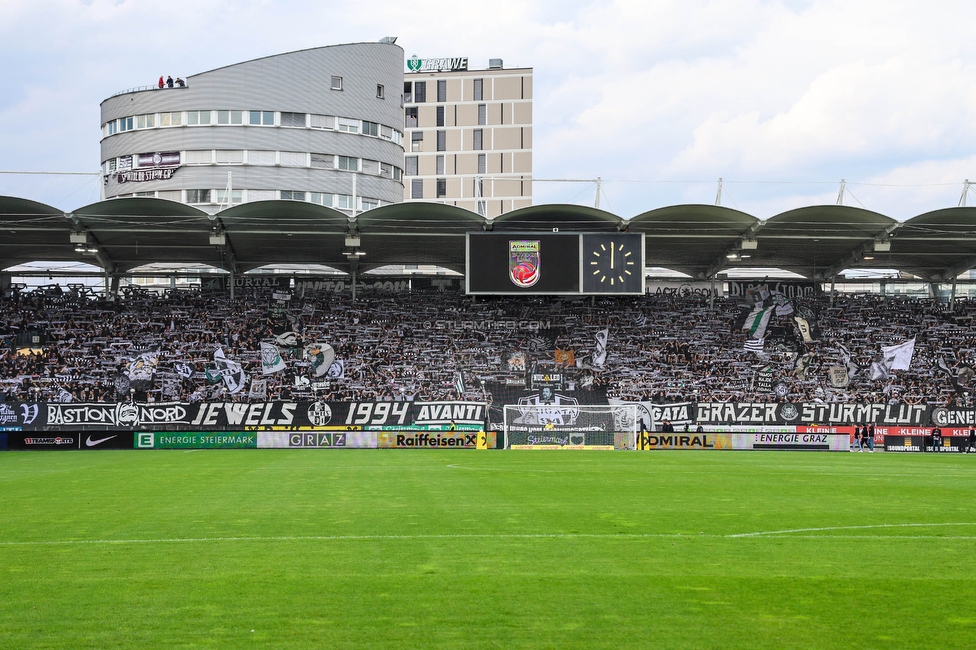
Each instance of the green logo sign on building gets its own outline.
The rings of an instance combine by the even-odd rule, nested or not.
[[[407,62],[408,72],[428,72],[451,71],[464,71],[468,69],[468,57],[421,59],[415,54]]]

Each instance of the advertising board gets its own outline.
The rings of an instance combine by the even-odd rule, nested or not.
[[[122,449],[132,449],[134,446],[134,433],[130,431],[123,431],[119,432],[92,432],[79,434],[79,448],[83,450]]]
[[[642,433],[637,436],[637,450],[673,449],[728,450],[771,450],[794,451],[850,451],[850,436],[846,433],[777,431],[775,432],[718,432],[696,433]]]
[[[134,448],[139,449],[220,449],[243,448],[257,448],[256,432],[139,432],[134,435]]]
[[[465,432],[459,431],[451,432],[433,433],[410,431],[379,431],[377,435],[377,448],[428,449],[445,449],[458,448],[473,449],[477,448],[478,432]]]
[[[79,434],[75,433],[21,433],[7,432],[7,439],[8,450],[32,450],[36,451],[53,450],[77,450],[79,446]]]

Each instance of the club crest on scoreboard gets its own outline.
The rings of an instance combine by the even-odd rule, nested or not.
[[[537,283],[541,273],[540,240],[510,240],[509,245],[509,277],[515,286],[522,288],[529,288]]]

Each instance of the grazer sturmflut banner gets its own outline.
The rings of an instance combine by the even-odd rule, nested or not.
[[[151,404],[131,403],[6,403],[0,413],[9,429],[46,432],[113,431],[120,430],[157,431],[366,431],[371,430],[448,431],[452,426],[459,431],[484,431],[487,409],[486,403],[450,401],[428,402],[279,402],[250,403],[230,402],[212,402]]]

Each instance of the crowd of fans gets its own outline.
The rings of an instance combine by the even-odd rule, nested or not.
[[[0,398],[9,401],[140,401],[249,400],[249,387],[231,395],[225,382],[212,380],[215,349],[242,366],[250,379],[268,379],[266,393],[259,399],[357,401],[468,399],[492,401],[491,385],[517,385],[533,370],[561,373],[565,391],[595,391],[615,399],[664,402],[703,401],[743,402],[800,401],[898,403],[973,406],[968,387],[976,342],[972,325],[976,302],[957,300],[953,308],[933,300],[865,295],[795,299],[792,306],[811,321],[815,340],[805,343],[791,316],[773,317],[763,351],[745,351],[741,300],[695,296],[649,295],[634,298],[470,297],[454,292],[370,293],[356,298],[327,292],[296,295],[285,301],[257,288],[233,300],[223,294],[173,290],[163,294],[132,290],[112,299],[51,287],[28,292],[12,291],[0,301]],[[917,339],[911,367],[871,380],[868,366],[881,358],[881,347],[912,339]],[[134,357],[155,349],[159,359],[153,383],[135,390],[118,386]],[[313,377],[302,345],[319,342],[331,344],[341,365],[333,377]],[[259,344],[284,334],[278,345],[287,369],[263,376]],[[607,330],[605,361],[597,352],[597,332]],[[294,331],[294,342],[282,343]]]

